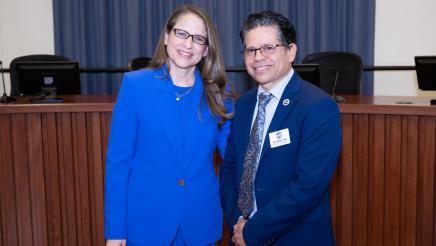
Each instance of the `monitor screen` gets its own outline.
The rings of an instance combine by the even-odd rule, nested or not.
[[[419,89],[424,90],[436,90],[436,56],[415,56],[415,66],[417,75],[418,85]]]
[[[50,91],[55,90],[56,94],[66,95],[71,94],[81,94],[81,89],[79,67],[78,62],[66,61],[18,61],[16,64],[17,81],[19,89],[19,93],[23,95],[35,95],[45,90]]]
[[[293,64],[292,66],[293,68],[298,74],[301,78],[309,82],[310,82],[318,87],[320,87],[320,80],[319,65],[317,64]]]

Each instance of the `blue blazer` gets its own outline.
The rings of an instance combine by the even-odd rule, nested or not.
[[[280,100],[266,135],[255,180],[255,192],[257,211],[244,227],[243,235],[247,245],[334,245],[332,230],[328,188],[330,180],[334,172],[340,149],[341,139],[340,114],[336,103],[325,93],[318,88],[303,80],[294,72]],[[242,214],[237,206],[238,192],[245,154],[249,138],[252,119],[256,104],[257,94],[256,87],[239,98],[235,106],[235,117],[232,124],[224,161],[220,169],[220,189],[222,204],[228,221],[231,228]],[[288,128],[292,143],[273,148],[270,147],[269,133]],[[284,99],[289,99],[289,104],[283,103]]]
[[[125,74],[113,113],[106,164],[105,209],[105,239],[126,239],[130,242],[140,245],[169,245],[180,225],[184,238],[189,245],[206,245],[221,239],[223,217],[219,197],[218,178],[214,170],[213,155],[217,145],[223,154],[230,129],[230,124],[227,120],[220,129],[218,125],[219,119],[212,114],[202,94],[203,94],[203,84],[200,74],[196,70],[194,89],[190,92],[194,97],[191,113],[182,116],[187,118],[189,123],[184,136],[189,136],[188,145],[183,148],[181,124],[175,98],[174,89],[170,76],[166,76],[163,68],[141,70]],[[226,105],[231,112],[231,101],[226,101]]]

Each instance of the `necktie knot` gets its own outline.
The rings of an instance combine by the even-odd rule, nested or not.
[[[270,93],[266,92],[263,92],[259,94],[258,106],[260,109],[260,107],[264,108],[269,102],[272,98],[274,96]]]

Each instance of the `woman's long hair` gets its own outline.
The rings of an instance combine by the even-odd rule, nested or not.
[[[173,12],[168,19],[166,24],[161,33],[157,47],[148,67],[155,68],[162,67],[163,64],[168,64],[168,70],[170,70],[167,51],[166,47],[164,43],[165,37],[165,33],[169,35],[181,15],[191,13],[196,15],[202,19],[206,27],[208,42],[208,52],[206,56],[202,58],[201,62],[196,66],[200,71],[204,86],[204,95],[212,112],[223,119],[229,119],[234,115],[228,112],[223,102],[223,96],[226,95],[225,90],[227,79],[225,75],[225,69],[223,64],[217,31],[209,16],[200,8],[194,5],[184,5]]]

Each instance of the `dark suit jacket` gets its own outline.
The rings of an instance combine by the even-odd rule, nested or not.
[[[295,73],[286,87],[277,107],[265,139],[255,180],[255,194],[258,211],[247,223],[244,228],[243,233],[247,245],[296,245],[300,242],[307,245],[328,245],[334,243],[331,227],[331,216],[328,187],[335,168],[340,149],[341,139],[340,114],[336,103],[328,95],[318,88],[303,80]],[[251,124],[257,98],[257,89],[256,87],[239,98],[236,104],[235,117],[232,124],[224,161],[220,169],[220,188],[221,200],[230,228],[234,225],[241,213],[237,205],[238,192],[245,154],[249,139]],[[270,147],[269,133],[280,130],[289,128],[291,143],[274,148]],[[285,107],[283,99],[289,99],[289,104]]]

